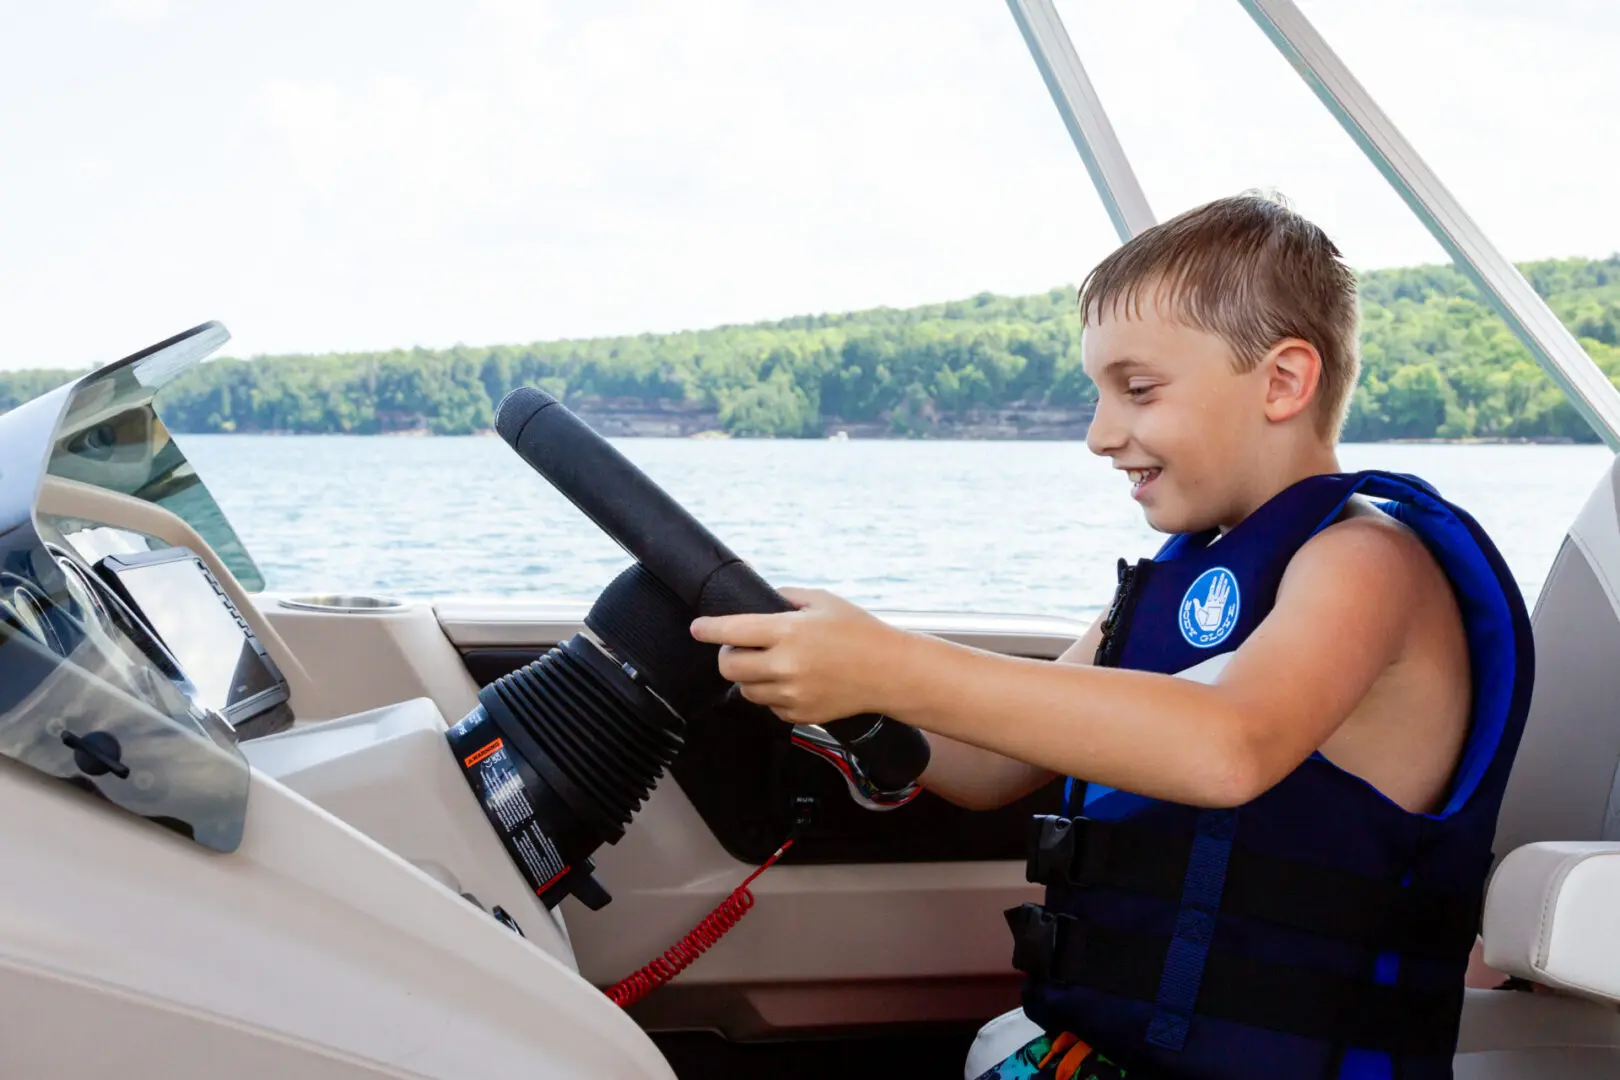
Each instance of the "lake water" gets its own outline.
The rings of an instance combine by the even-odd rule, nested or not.
[[[1089,616],[1105,605],[1113,589],[1115,559],[1149,556],[1163,538],[1147,528],[1123,478],[1079,443],[633,439],[616,445],[773,583],[818,586],[875,608]],[[496,437],[416,438],[190,436],[180,440],[257,561],[271,591],[368,591],[410,598],[456,594],[589,602],[629,559]],[[1344,468],[1390,468],[1421,475],[1477,518],[1492,535],[1532,603],[1567,527],[1612,459],[1601,446],[1347,445],[1340,454]]]

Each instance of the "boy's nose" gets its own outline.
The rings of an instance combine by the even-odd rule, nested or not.
[[[1087,431],[1086,442],[1089,450],[1095,455],[1106,456],[1121,448],[1125,440],[1124,426],[1119,422],[1114,409],[1108,405],[1099,397],[1094,409],[1094,414]]]

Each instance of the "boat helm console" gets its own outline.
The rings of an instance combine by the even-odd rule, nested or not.
[[[555,399],[533,387],[510,392],[497,409],[497,430],[513,449],[637,559],[605,589],[585,618],[587,630],[482,690],[479,707],[449,731],[448,739],[487,815],[529,883],[550,908],[570,893],[594,909],[611,899],[591,874],[590,853],[604,841],[614,842],[683,745],[684,730],[726,700],[730,685],[718,672],[719,648],[694,641],[687,628],[697,615],[791,611],[787,601],[626,458]],[[874,810],[901,805],[911,797],[930,754],[922,733],[884,717],[866,716],[827,722],[818,751],[842,759],[853,793]]]
[[[615,842],[681,748],[685,728],[725,701],[731,686],[718,672],[718,647],[694,641],[687,628],[697,615],[789,610],[788,602],[605,440],[544,391],[522,387],[501,403],[497,428],[513,449],[615,538],[637,560],[608,585],[584,620],[587,628],[534,662],[484,687],[477,709],[447,731],[449,747],[516,866],[549,909],[571,894],[595,909],[611,898],[591,876],[591,852],[603,842]],[[69,542],[43,545],[68,590],[71,606],[55,617],[99,619],[229,739],[256,738],[292,725],[289,682],[203,559],[186,547],[169,546],[105,553],[86,564]],[[859,717],[825,724],[813,749],[840,764],[858,801],[876,810],[907,802],[928,759],[928,744],[918,732],[883,717]],[[131,423],[126,409],[55,440],[80,458],[136,460],[127,433],[149,446],[159,424],[154,415]],[[39,590],[18,587],[10,600],[0,600],[0,619],[42,641],[51,634],[50,602],[33,599]],[[97,731],[77,755],[116,754],[113,735]],[[121,770],[116,760],[95,758],[97,768]],[[81,389],[74,401],[98,397]]]
[[[697,614],[788,610],[790,605],[747,565],[565,407],[536,389],[518,390],[501,406],[499,430],[516,451],[619,542],[636,560],[604,589],[577,633],[528,665],[484,686],[472,711],[452,725],[427,702],[302,721],[284,647],[241,589],[259,575],[224,516],[157,416],[153,398],[166,383],[226,339],[222,328],[209,323],[106,367],[0,418],[0,450],[17,466],[0,475],[0,567],[0,752],[228,857],[207,871],[222,894],[246,888],[230,861],[255,846],[250,819],[281,812],[294,792],[308,799],[300,813],[324,809],[447,889],[463,909],[529,941],[569,971],[575,962],[556,907],[568,895],[595,909],[611,899],[593,875],[592,852],[617,841],[684,743],[685,731],[727,700],[731,685],[718,674],[717,647],[695,642],[688,627]],[[793,740],[839,770],[857,803],[881,811],[908,803],[929,753],[920,732],[871,715],[832,723]],[[310,860],[297,871],[321,879],[336,869]]]

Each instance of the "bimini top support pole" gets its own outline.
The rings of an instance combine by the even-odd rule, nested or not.
[[[1051,0],[1008,0],[1008,5],[1122,242],[1153,225],[1155,220],[1144,193],[1133,172],[1096,93]]]
[[[1470,279],[1611,450],[1620,450],[1620,394],[1512,263],[1498,252],[1291,0],[1237,0],[1260,27],[1465,274]]]

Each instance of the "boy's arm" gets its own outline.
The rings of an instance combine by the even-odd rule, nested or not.
[[[919,779],[922,786],[956,805],[975,810],[994,809],[1008,804],[1042,787],[1055,776],[1051,769],[1034,765],[936,733],[927,736],[931,749],[930,764]],[[1102,636],[1100,616],[1083,635],[1057,659],[1056,663],[1090,665]]]
[[[929,732],[1047,770],[1158,798],[1202,806],[1238,806],[1268,789],[1328,740],[1400,654],[1410,620],[1408,603],[1433,565],[1420,540],[1394,525],[1354,518],[1327,528],[1300,549],[1285,572],[1273,609],[1211,685],[1151,673],[1004,657],[901,631],[829,594],[792,590],[801,610],[779,615],[742,615],[698,619],[691,630],[698,639],[730,645],[720,655],[721,674],[742,685],[744,695],[792,722],[814,723],[863,712],[881,712]]]
[[[1068,775],[1079,775],[1108,786],[1193,805],[1234,807],[1258,796],[1299,765],[1344,722],[1399,653],[1410,615],[1404,598],[1418,593],[1418,560],[1428,558],[1419,541],[1372,522],[1351,520],[1325,530],[1301,549],[1284,575],[1274,608],[1212,685],[1137,671],[1045,665],[916,638],[899,646],[883,711],[906,723]]]

